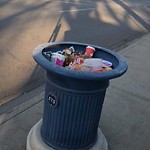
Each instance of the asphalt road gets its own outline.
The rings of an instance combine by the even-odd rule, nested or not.
[[[33,0],[12,0],[14,1],[6,0],[1,0],[0,3],[0,104],[4,103],[43,84],[44,82],[44,71],[34,61],[32,57],[32,51],[38,44],[57,41],[74,41],[98,45],[117,51],[119,50],[130,42],[146,33],[150,31],[150,1],[148,0],[128,0],[66,0],[62,1],[44,0],[39,1]]]

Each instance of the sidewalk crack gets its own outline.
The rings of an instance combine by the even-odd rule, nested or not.
[[[133,92],[128,91],[124,89],[120,88],[116,86],[110,85],[110,87],[112,87],[124,92],[134,96],[140,99],[140,101],[144,101],[150,103],[150,98],[145,97]]]

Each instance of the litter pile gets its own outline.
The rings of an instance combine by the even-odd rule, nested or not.
[[[67,48],[62,51],[58,51],[54,53],[50,52],[52,51],[44,52],[43,51],[44,56],[50,61],[56,64],[56,65],[65,67],[69,69],[76,70],[84,71],[97,72],[103,72],[107,71],[112,70],[112,63],[106,60],[105,60],[98,58],[92,58],[94,53],[95,53],[95,48],[90,46],[87,46],[85,50],[85,53],[81,52],[80,53],[77,49],[76,51],[72,45],[70,48]]]

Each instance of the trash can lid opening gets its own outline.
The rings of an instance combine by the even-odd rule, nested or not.
[[[75,78],[86,79],[86,78],[93,79],[93,80],[98,78],[101,79],[110,79],[115,78],[120,76],[126,72],[128,66],[126,61],[123,57],[111,50],[106,49],[106,48],[95,46],[96,45],[78,43],[72,42],[61,42],[57,43],[55,42],[53,43],[48,43],[40,45],[34,49],[33,54],[33,56],[36,62],[42,66],[47,70],[51,72],[52,71],[58,74]],[[80,51],[84,52],[86,47],[89,46],[89,45],[95,48],[96,51],[95,52],[93,56],[93,58],[100,58],[111,62],[113,67],[113,70],[108,71],[104,72],[90,72],[71,70],[64,67],[58,66],[48,60],[43,54],[44,52],[48,52],[49,51],[54,52],[61,51],[72,46],[79,51]]]

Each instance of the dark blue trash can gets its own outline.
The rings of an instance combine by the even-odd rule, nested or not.
[[[103,104],[106,90],[109,85],[109,80],[118,77],[122,75],[126,72],[127,68],[127,63],[123,57],[110,50],[92,45],[96,50],[96,51],[93,57],[97,58],[101,58],[108,61],[112,62],[113,66],[113,70],[101,73],[97,72],[87,72],[70,70],[66,68],[58,66],[54,64],[44,57],[43,52],[51,51],[54,52],[59,51],[72,46],[76,49],[80,51],[85,51],[87,44],[76,43],[70,42],[63,42],[59,43],[50,43],[41,45],[34,49],[33,56],[36,62],[43,67],[46,71],[46,76],[45,97],[44,108],[43,121],[41,129],[41,135],[44,141],[50,146],[58,150],[86,150],[93,146],[96,141],[97,137],[97,132]]]

